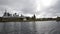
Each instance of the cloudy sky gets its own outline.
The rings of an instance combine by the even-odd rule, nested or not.
[[[7,12],[12,13],[10,14],[17,13],[20,15],[22,14],[26,16],[31,16],[35,14],[37,18],[41,18],[45,17],[43,18],[49,17],[53,17],[60,16],[60,0],[0,0],[0,16],[2,16],[5,11],[6,8]]]

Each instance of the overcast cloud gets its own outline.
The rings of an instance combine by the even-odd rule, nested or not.
[[[33,14],[37,14],[35,15],[39,18],[46,17],[53,17],[60,16],[60,0],[0,0],[0,16],[2,16],[5,11],[5,8],[9,13],[13,13],[12,14],[16,12],[17,13],[20,15],[21,14],[25,15],[26,16],[32,16]]]

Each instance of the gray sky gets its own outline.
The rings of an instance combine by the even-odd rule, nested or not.
[[[14,14],[12,13],[16,13],[15,12],[19,14],[19,15],[22,14],[26,16],[33,16],[31,15],[36,14],[37,18],[48,17],[53,17],[60,16],[60,0],[0,0],[0,16],[2,16],[5,11],[6,8],[8,12]]]

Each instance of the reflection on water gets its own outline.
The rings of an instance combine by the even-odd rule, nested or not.
[[[57,23],[55,28],[51,29],[49,33],[50,34],[60,34],[60,22],[55,22]]]
[[[38,21],[34,22],[0,22],[0,34],[60,34],[60,22],[52,21]]]

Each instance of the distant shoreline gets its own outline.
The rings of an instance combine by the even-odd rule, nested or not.
[[[34,21],[0,21],[1,22],[36,22]],[[55,20],[46,20],[49,21],[57,21]]]
[[[30,18],[26,20],[23,20],[23,18],[6,18],[0,17],[0,22],[26,22],[37,21],[60,21],[60,18],[44,18],[34,19]]]
[[[8,13],[6,9],[2,17],[0,17],[0,22],[23,22],[36,21],[55,21],[53,20],[58,21],[60,21],[60,17],[54,18],[36,18],[35,13],[32,17],[26,16],[25,16],[21,14],[21,16],[20,16],[16,13],[12,14]]]

